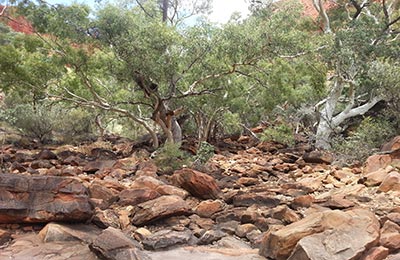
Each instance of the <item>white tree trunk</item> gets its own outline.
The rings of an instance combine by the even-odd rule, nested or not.
[[[317,129],[315,147],[319,149],[327,149],[331,148],[331,139],[334,132],[343,122],[348,119],[357,116],[365,114],[368,111],[376,104],[384,98],[379,96],[371,98],[367,103],[353,108],[355,99],[354,95],[350,95],[349,99],[348,104],[344,110],[337,115],[333,116],[339,102],[340,97],[344,88],[345,84],[344,82],[336,78],[331,91],[327,98],[326,97],[325,105],[320,113],[320,118]],[[351,90],[352,94],[354,92]]]
[[[321,119],[321,120],[319,123],[317,128],[316,139],[315,147],[321,149],[328,149],[331,147],[330,140],[333,130],[329,124],[329,122]]]

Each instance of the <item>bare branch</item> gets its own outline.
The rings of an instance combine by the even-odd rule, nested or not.
[[[324,7],[323,6],[322,0],[313,0],[313,3],[314,7],[318,12],[320,16],[323,21],[323,29],[324,33],[331,33],[330,22],[329,18]]]
[[[136,0],[136,2],[141,9],[145,14],[151,18],[154,18],[154,16],[147,11],[139,0]]]
[[[0,12],[0,16],[4,16],[3,15],[5,12],[7,8],[7,6],[3,6],[3,8]]]
[[[302,52],[297,53],[292,55],[281,55],[278,57],[283,58],[291,59],[295,58],[311,53],[317,51],[319,51],[328,47],[327,45],[324,45],[319,47],[314,50],[310,50]]]
[[[248,62],[238,63],[234,63],[231,67],[231,69],[224,72],[219,73],[215,74],[211,74],[206,76],[201,79],[194,81],[189,87],[187,91],[182,94],[184,95],[191,95],[191,93],[194,93],[194,89],[199,85],[211,79],[215,79],[232,74],[237,72],[237,68],[238,66],[251,65],[253,61],[246,61]]]

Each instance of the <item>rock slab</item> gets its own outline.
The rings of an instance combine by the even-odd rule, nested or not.
[[[144,253],[140,248],[140,245],[135,241],[129,238],[119,230],[111,227],[109,227],[102,232],[97,238],[94,242],[89,245],[90,250],[96,254],[100,259],[113,260],[151,260],[151,258]]]
[[[140,226],[146,224],[150,222],[171,216],[182,215],[189,213],[189,206],[181,197],[174,195],[167,195],[169,196],[164,196],[139,204],[135,207],[132,219],[132,224]]]
[[[186,190],[195,197],[202,199],[217,199],[221,191],[217,184],[215,179],[211,176],[207,174],[191,169],[187,168],[183,168],[183,169],[175,171],[173,177],[180,187]]]
[[[264,256],[279,260],[283,259],[300,260],[358,259],[367,251],[378,243],[379,239],[379,222],[375,215],[368,210],[360,209],[356,209],[345,212],[336,210],[332,210],[310,214],[305,218],[275,231],[268,232],[263,239],[260,249],[260,254]]]
[[[89,219],[92,215],[93,210],[89,202],[88,191],[79,181],[73,178],[53,176],[29,176],[9,174],[0,174],[0,223],[45,223],[53,221],[83,222]]]

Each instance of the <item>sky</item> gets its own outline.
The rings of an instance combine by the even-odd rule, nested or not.
[[[234,12],[239,12],[242,17],[246,17],[249,13],[248,7],[248,3],[246,3],[246,0],[213,0],[213,7],[212,12],[209,18],[212,22],[221,23],[226,23]],[[66,4],[75,2],[71,0],[47,0],[47,2],[55,4],[55,3],[59,3]],[[94,0],[85,1],[81,0],[77,0],[76,2],[81,3],[85,3],[90,5],[94,5]]]

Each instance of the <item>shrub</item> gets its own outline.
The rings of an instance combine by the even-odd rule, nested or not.
[[[68,110],[59,107],[53,109],[57,110],[56,114],[60,114],[59,115],[56,120],[54,130],[57,134],[61,135],[61,140],[66,143],[70,143],[76,141],[82,141],[90,139],[92,132],[93,120],[94,116],[87,111],[80,108],[75,108]]]
[[[201,142],[199,148],[195,157],[194,158],[194,163],[197,164],[205,164],[214,154],[214,146],[207,142]]]
[[[159,168],[162,173],[171,173],[175,170],[182,168],[182,166],[190,164],[189,156],[185,152],[180,149],[180,144],[176,143],[167,143],[153,154],[154,159],[155,163]]]
[[[390,122],[382,118],[377,118],[365,117],[356,130],[350,134],[347,138],[339,137],[334,139],[332,147],[335,153],[337,153],[339,162],[347,164],[357,161],[364,161],[369,156],[375,152],[378,151],[380,146],[394,136],[396,132],[395,129]]]
[[[88,140],[92,133],[92,115],[85,110],[78,108],[69,109],[58,104],[44,103],[41,104],[37,104],[35,107],[30,104],[23,104],[9,105],[0,110],[0,120],[7,122],[11,126],[27,137],[34,139],[36,139],[42,143],[46,143],[53,140],[55,135],[57,140],[68,143],[75,141]]]
[[[2,118],[12,126],[16,128],[23,134],[31,138],[38,139],[42,143],[50,141],[52,137],[52,132],[54,127],[55,115],[46,107],[42,105],[39,105],[34,108],[30,105],[16,105],[14,108],[6,110]]]
[[[295,140],[292,127],[287,124],[282,123],[282,124],[272,126],[268,128],[262,133],[261,138],[262,141],[272,141],[291,146],[295,144]]]

